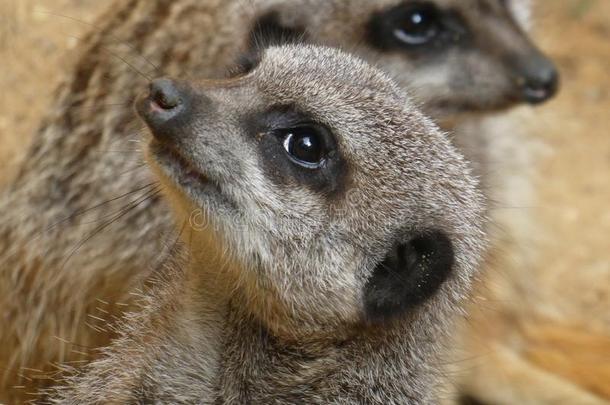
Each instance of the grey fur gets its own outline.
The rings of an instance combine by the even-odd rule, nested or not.
[[[173,205],[178,227],[188,224],[182,237],[190,258],[182,271],[173,266],[164,274],[166,280],[149,298],[141,314],[132,316],[123,325],[124,333],[84,375],[73,380],[71,387],[61,390],[57,403],[306,403],[429,404],[438,402],[439,350],[468,291],[483,250],[483,200],[465,162],[445,137],[384,74],[337,50],[307,46],[293,46],[267,49],[260,64],[251,74],[233,81],[196,84],[198,95],[212,101],[189,111],[193,118],[170,144],[220,191],[209,191],[190,178],[152,143],[147,154]],[[350,171],[349,190],[328,204],[328,197],[295,183],[278,186],[264,172],[257,143],[269,133],[252,138],[239,118],[276,105],[293,105],[331,128]],[[383,258],[399,234],[413,235],[434,228],[447,234],[454,245],[455,263],[451,276],[429,301],[388,322],[367,323],[363,307],[363,291],[376,263]],[[203,211],[206,227],[192,226],[192,212]]]
[[[176,237],[166,205],[145,186],[153,181],[146,167],[140,167],[138,140],[141,127],[135,120],[130,105],[136,93],[147,81],[140,74],[206,77],[222,77],[228,66],[244,51],[254,19],[275,10],[283,24],[305,26],[309,40],[341,47],[379,65],[403,87],[408,87],[425,111],[444,121],[461,112],[479,112],[484,105],[497,109],[511,105],[509,75],[499,62],[504,54],[532,47],[497,0],[434,0],[440,7],[451,6],[460,10],[487,42],[468,52],[452,51],[444,58],[421,64],[397,53],[383,53],[370,48],[363,39],[365,22],[374,11],[396,4],[396,0],[292,0],[231,0],[123,0],[112,6],[82,43],[73,70],[69,71],[16,179],[0,199],[0,307],[7,326],[0,331],[0,362],[6,369],[2,383],[16,386],[21,366],[45,370],[50,362],[80,359],[81,348],[105,345],[115,332],[100,330],[132,302],[130,293],[160,267]],[[464,142],[470,146],[463,151],[474,159],[482,155],[475,142]],[[524,3],[516,0],[510,3],[513,8],[525,11]],[[481,4],[490,6],[484,19],[480,14]],[[475,161],[485,174],[485,159]],[[56,336],[78,345],[63,344]],[[485,77],[490,79],[478,85],[476,80]]]

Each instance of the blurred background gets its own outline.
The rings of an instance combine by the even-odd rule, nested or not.
[[[562,88],[558,97],[541,107],[517,112],[516,117],[539,146],[536,162],[538,173],[535,204],[530,207],[512,207],[517,210],[527,210],[536,218],[536,226],[528,230],[532,235],[526,247],[532,259],[525,264],[509,256],[497,259],[479,294],[483,304],[477,303],[463,331],[467,361],[456,367],[456,382],[485,402],[510,404],[537,403],[593,404],[610,402],[610,214],[610,0],[537,0],[534,20],[536,41],[559,65],[562,75]],[[107,1],[83,0],[0,0],[0,187],[11,178],[35,128],[69,59],[66,52],[75,47],[99,11],[108,5]]]

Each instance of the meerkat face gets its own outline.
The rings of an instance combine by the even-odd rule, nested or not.
[[[302,0],[300,5],[288,2],[271,2],[274,6],[258,20],[253,29],[254,43],[263,42],[270,37],[273,42],[302,40],[342,47],[374,63],[391,75],[402,86],[409,89],[428,113],[441,118],[459,113],[500,110],[523,102],[533,104],[544,102],[554,95],[558,86],[558,75],[553,63],[534,46],[525,31],[528,8],[527,0],[360,0],[315,2],[310,0]]]
[[[400,317],[426,306],[429,299],[453,301],[463,293],[481,250],[481,198],[461,158],[433,124],[420,114],[384,74],[337,50],[305,46],[290,46],[267,49],[245,75],[227,81],[191,83],[162,79],[152,82],[150,92],[139,100],[136,107],[153,134],[148,155],[176,204],[180,221],[188,221],[197,210],[207,225],[189,223],[200,236],[191,246],[212,257],[215,249],[236,264],[233,269],[218,272],[233,279],[231,290],[247,302],[245,306],[277,333],[299,336],[348,329],[355,325]],[[206,244],[210,234],[221,242],[218,248]]]

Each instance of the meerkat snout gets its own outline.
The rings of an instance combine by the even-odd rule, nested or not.
[[[525,59],[518,63],[517,71],[520,72],[518,82],[522,88],[524,101],[531,104],[540,104],[550,99],[557,93],[559,86],[559,75],[556,67],[550,60],[542,55],[538,54]]]

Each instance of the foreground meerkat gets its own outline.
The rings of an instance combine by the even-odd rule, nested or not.
[[[148,307],[125,322],[125,333],[63,393],[57,403],[350,403],[409,404],[436,403],[438,397],[438,351],[465,296],[483,250],[483,199],[465,161],[445,137],[383,73],[336,49],[307,46],[268,48],[244,75],[224,81],[194,83],[164,79],[153,80],[148,94],[137,101],[137,109],[153,136],[146,153],[170,200],[180,229],[190,259],[185,267],[165,273],[165,282],[148,299]],[[198,227],[192,224],[193,211],[203,215]]]
[[[423,109],[441,121],[464,113],[498,111],[522,101],[541,102],[554,94],[557,76],[551,63],[533,46],[521,28],[525,20],[526,2],[436,0],[424,2],[388,0],[313,1],[231,0],[128,0],[116,2],[83,42],[73,69],[60,88],[16,180],[0,199],[0,310],[6,326],[0,330],[0,359],[5,387],[28,384],[17,376],[23,369],[47,370],[52,362],[80,359],[87,348],[106,344],[113,331],[101,330],[132,301],[129,293],[161,267],[176,238],[170,216],[155,190],[151,176],[138,158],[139,125],[135,122],[130,106],[138,87],[148,80],[142,76],[158,75],[220,77],[246,51],[281,41],[306,41],[342,47],[378,64],[403,87],[409,87]],[[483,174],[487,156],[472,131],[466,139],[457,133],[456,139]]]

